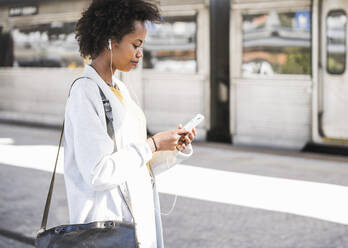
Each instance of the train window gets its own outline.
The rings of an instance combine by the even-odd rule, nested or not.
[[[48,24],[43,24],[28,26],[14,27],[8,35],[10,36],[9,47],[12,47],[10,54],[13,54],[13,61],[10,66],[19,67],[70,67],[68,68],[83,67],[84,62],[79,53],[78,43],[75,39],[74,29],[75,23],[71,22],[67,23],[61,22],[53,22]]]
[[[306,10],[290,12],[278,12],[274,10],[268,13],[258,14],[246,14],[242,16],[243,23],[242,27],[243,33],[242,76],[255,75],[266,75],[270,76],[278,74],[298,74],[307,75],[311,74],[311,15],[310,11]]]
[[[329,11],[326,22],[327,26],[327,69],[328,73],[333,74],[343,74],[345,70],[346,62],[346,26],[347,20],[346,13],[342,10]]]
[[[197,63],[196,60],[196,33],[197,27],[196,20],[196,16],[176,16],[174,17],[165,17],[164,24],[149,24],[147,28],[147,35],[146,40],[144,43],[144,50],[143,67],[145,69],[153,69],[157,71],[176,72],[196,72]]]

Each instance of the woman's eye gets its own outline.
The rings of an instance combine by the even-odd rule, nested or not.
[[[133,46],[136,50],[139,46],[138,46],[133,44]]]

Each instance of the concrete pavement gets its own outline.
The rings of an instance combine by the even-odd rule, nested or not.
[[[284,247],[323,248],[331,248],[348,247],[348,225],[344,223],[348,216],[340,207],[345,207],[346,202],[344,198],[348,191],[348,158],[333,156],[274,151],[245,148],[238,148],[223,144],[195,142],[194,147],[194,156],[178,167],[159,177],[161,194],[162,212],[168,211],[174,199],[173,193],[179,194],[174,211],[168,216],[163,216],[164,234],[167,248],[188,247],[249,247],[280,248]],[[32,128],[0,124],[0,211],[0,247],[30,247],[35,233],[39,229],[50,176],[49,170],[53,169],[52,156],[55,152],[60,132],[54,129]],[[59,174],[57,178],[52,208],[49,220],[49,226],[64,224],[68,219],[63,175]],[[280,206],[279,202],[285,202],[284,206]],[[310,217],[313,212],[317,218]]]

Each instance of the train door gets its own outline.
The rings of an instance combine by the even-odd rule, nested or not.
[[[348,107],[348,84],[347,61],[347,24],[348,0],[323,0],[322,3],[320,25],[321,40],[320,59],[320,63],[322,67],[319,73],[320,88],[319,97],[319,132],[324,142],[344,143],[348,142],[348,117],[347,113]]]
[[[262,0],[231,0],[230,47],[230,129],[233,136],[233,144],[238,145],[257,146],[290,149],[302,149],[311,137],[310,133],[312,102],[312,64],[311,60],[312,54],[312,1],[294,1],[280,0],[276,1]]]

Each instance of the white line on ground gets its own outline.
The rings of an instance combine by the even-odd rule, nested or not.
[[[180,196],[197,199],[262,209],[289,213],[316,218],[348,225],[348,187],[329,184],[252,175],[197,167],[186,165],[178,165],[157,177],[157,182],[160,192],[170,194],[176,194]],[[0,144],[0,163],[52,172],[57,150],[57,146],[16,146],[5,144]],[[57,170],[57,173],[62,174],[63,170],[63,148]]]
[[[329,184],[295,180],[253,175],[202,168],[186,165],[177,165],[172,169],[159,176],[157,182],[160,192],[170,194],[175,194],[191,198],[236,205],[289,213],[316,218],[343,224],[348,224],[348,187]]]

